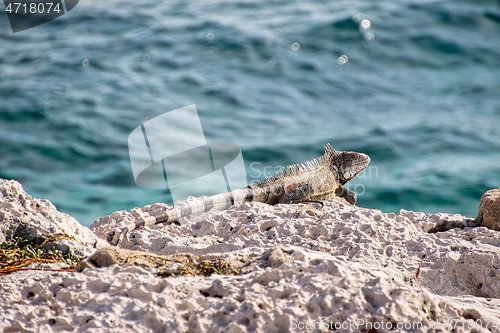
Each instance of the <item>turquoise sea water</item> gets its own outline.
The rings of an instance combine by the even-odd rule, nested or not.
[[[323,154],[323,146],[329,142],[335,149],[365,152],[373,159],[368,170],[351,182],[360,206],[398,212],[401,208],[429,213],[446,212],[475,217],[480,197],[488,189],[500,187],[500,1],[319,1],[303,2],[281,1],[207,1],[191,3],[183,1],[82,1],[66,15],[36,28],[13,34],[4,10],[0,14],[0,177],[19,180],[31,195],[51,200],[57,207],[87,225],[100,216],[160,201],[172,203],[168,191],[142,189],[134,184],[127,144],[128,134],[146,120],[186,105],[196,104],[207,140],[235,142],[242,148],[249,181],[264,178],[262,170],[305,161]],[[337,60],[345,55],[348,60],[341,66]]]

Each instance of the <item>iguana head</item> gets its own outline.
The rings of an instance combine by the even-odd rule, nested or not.
[[[370,159],[368,155],[361,153],[354,152],[336,151],[335,155],[332,159],[331,164],[337,171],[340,185],[344,185],[353,178],[359,173],[366,168],[370,161]]]

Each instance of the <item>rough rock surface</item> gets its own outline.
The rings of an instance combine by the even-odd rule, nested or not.
[[[476,223],[488,228],[498,231],[500,231],[500,189],[494,189],[488,191],[484,193],[481,199],[478,209],[478,214],[476,218]]]
[[[113,247],[105,247],[97,251],[85,260],[81,261],[76,270],[81,271],[86,268],[103,267],[108,267],[115,264],[124,267],[131,266],[152,267],[156,267],[168,266],[176,262],[180,262],[186,260],[194,260],[195,256],[188,254],[181,254],[169,256],[161,256],[139,251],[130,250]]]
[[[147,227],[131,232],[121,247],[164,255],[179,253],[191,253],[197,255],[205,255],[211,253],[226,253],[252,247],[267,249],[279,245],[289,245],[326,253],[353,261],[368,262],[395,269],[410,283],[420,266],[419,278],[422,285],[432,291],[444,295],[470,295],[500,298],[500,233],[483,227],[465,227],[473,220],[457,214],[427,214],[402,210],[398,214],[381,212],[377,210],[360,208],[332,201],[325,202],[323,207],[317,204],[280,205],[274,206],[258,203],[245,203],[237,205],[228,211],[213,213],[208,219],[190,224]],[[116,212],[93,223],[90,228],[104,239],[119,234],[124,226],[132,220],[132,216],[157,215],[158,211],[154,207],[162,204],[156,204],[128,213],[124,211]],[[450,225],[463,227],[446,230]]]
[[[99,238],[90,230],[86,227],[80,224],[72,217],[66,214],[59,212],[53,204],[47,200],[33,198],[25,192],[19,181],[0,179],[0,243],[8,241],[15,237],[21,237],[27,239],[34,239],[45,233],[53,234],[56,233],[66,233],[74,236],[78,242],[70,241],[59,241],[52,246],[63,251],[70,246],[74,253],[82,257],[93,253],[92,248],[98,248],[109,245],[107,242]],[[85,247],[77,242],[89,245]]]
[[[147,268],[132,266],[87,267],[81,272],[50,272],[26,271],[0,277],[0,326],[7,332],[57,332],[67,330],[77,332],[325,332],[368,332],[371,325],[378,332],[469,332],[474,328],[476,332],[500,332],[500,233],[484,227],[474,227],[472,219],[450,214],[427,214],[402,210],[397,214],[355,207],[332,201],[319,204],[296,204],[272,206],[256,203],[243,203],[223,212],[216,212],[174,225],[146,227],[132,232],[120,247],[162,255],[189,253],[196,256],[225,258],[228,262],[244,262],[244,275],[213,275],[208,278],[197,276],[159,278],[153,265]],[[126,211],[117,212],[95,221],[91,228],[97,235],[108,240],[116,236],[126,224],[139,217],[159,214],[168,207],[162,203]],[[132,252],[110,250],[110,265],[140,254]]]
[[[185,277],[160,279],[149,269],[138,267],[121,268],[115,265],[106,268],[86,269],[81,273],[61,273],[23,272],[3,277],[0,297],[1,309],[0,324],[6,331],[41,332],[73,331],[78,332],[289,332],[297,331],[319,332],[319,321],[338,328],[335,332],[366,332],[370,325],[378,325],[378,332],[389,332],[388,325],[411,325],[413,329],[395,331],[427,332],[431,328],[443,330],[448,323],[457,327],[456,332],[469,331],[468,326],[481,320],[484,327],[489,322],[489,329],[479,327],[478,332],[500,332],[491,327],[499,315],[500,301],[467,295],[457,296],[442,296],[431,292],[414,281],[412,287],[397,270],[372,263],[352,261],[343,256],[337,258],[329,253],[308,250],[298,247],[286,247],[283,252],[292,259],[276,268],[255,266],[250,273],[238,276]],[[239,255],[259,257],[261,248],[253,248],[236,251]],[[317,329],[300,330],[301,325],[315,325]],[[26,282],[19,284],[20,278]]]

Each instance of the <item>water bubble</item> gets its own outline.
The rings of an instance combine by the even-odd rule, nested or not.
[[[337,60],[337,62],[339,65],[343,65],[348,61],[348,57],[345,55],[340,56]]]
[[[150,55],[148,54],[146,54],[142,57],[143,61],[148,62],[150,59]]]
[[[373,32],[369,31],[367,31],[363,33],[363,36],[365,40],[370,41],[374,40],[375,36]]]
[[[208,33],[206,37],[209,41],[213,40],[215,37],[214,33]]]
[[[291,46],[292,50],[294,51],[298,51],[300,48],[300,44],[296,42],[294,42]]]
[[[353,22],[358,23],[362,22],[360,21],[365,17],[361,14],[356,14],[352,16],[352,18]]]
[[[90,61],[89,59],[85,59],[82,61],[82,65],[85,67],[88,67],[90,65]]]
[[[371,26],[371,22],[367,19],[363,19],[360,24],[360,28],[363,29],[367,29]]]
[[[69,82],[66,86],[66,90],[69,91],[73,89],[73,87]]]
[[[46,104],[45,102],[44,109],[48,111],[49,110],[53,107],[52,106],[48,101]]]

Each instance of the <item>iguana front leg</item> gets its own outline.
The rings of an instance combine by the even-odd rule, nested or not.
[[[353,205],[355,204],[357,200],[357,196],[356,193],[350,190],[349,190],[342,186],[339,186],[339,187],[335,192],[336,195],[343,198],[348,202]]]
[[[294,189],[289,191],[282,196],[279,201],[280,204],[297,203],[307,201],[314,192],[313,187],[309,184],[303,184]]]

